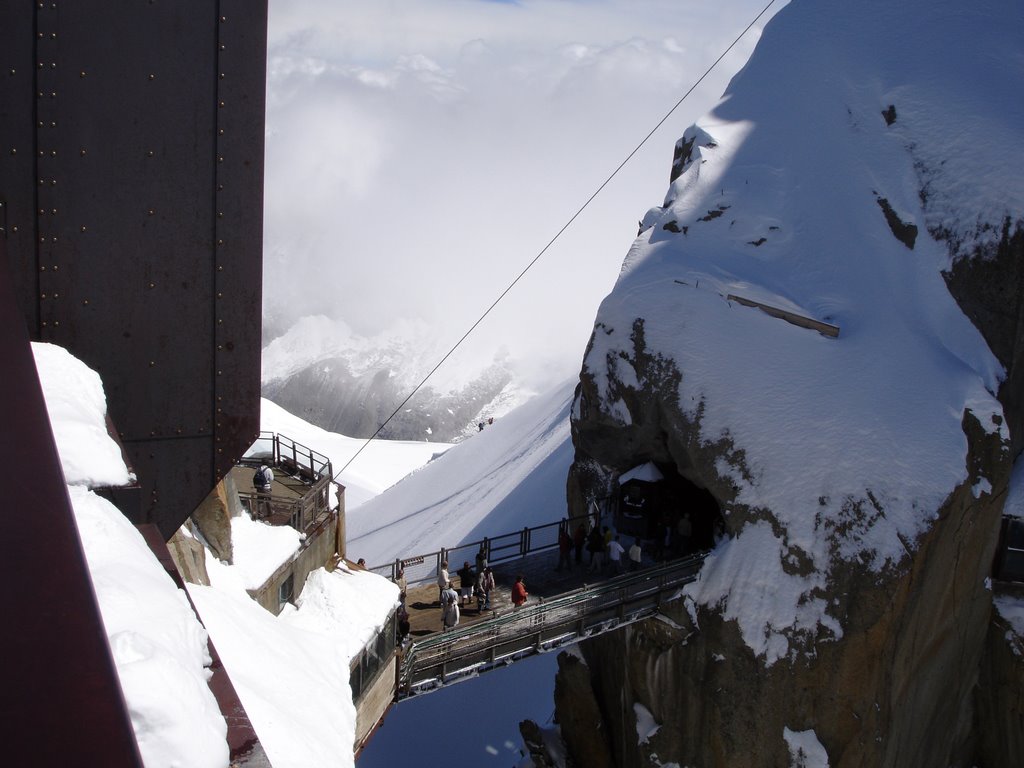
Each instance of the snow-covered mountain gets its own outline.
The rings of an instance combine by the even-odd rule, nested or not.
[[[404,322],[370,339],[357,335],[345,323],[318,315],[302,318],[285,333],[271,341],[263,351],[263,396],[323,429],[355,437],[370,437],[386,421],[446,354],[431,328],[424,322]],[[490,359],[462,361],[462,365],[443,368],[409,400],[379,434],[383,439],[451,442],[477,431],[479,423],[501,416],[530,397],[513,374],[505,354],[500,351]]]
[[[627,630],[627,638],[596,642],[591,661],[636,651],[634,683],[625,693],[621,669],[595,671],[610,734],[632,731],[634,702],[665,726],[648,745],[612,743],[612,755],[628,747],[636,762],[671,759],[682,764],[782,765],[791,750],[784,732],[813,730],[827,758],[843,765],[959,765],[972,738],[973,686],[991,613],[992,595],[987,582],[1011,465],[1024,444],[1020,394],[1024,375],[1024,282],[1024,98],[1024,9],[1019,2],[794,0],[771,21],[746,67],[734,78],[721,103],[679,140],[669,193],[644,218],[616,285],[599,310],[573,410],[575,510],[617,490],[617,475],[644,461],[656,461],[681,504],[662,510],[670,524],[686,509],[724,532],[688,597],[679,632]],[[708,509],[693,507],[687,493],[697,487],[715,499]],[[719,735],[701,744],[694,731]],[[712,673],[706,659],[722,658]]]

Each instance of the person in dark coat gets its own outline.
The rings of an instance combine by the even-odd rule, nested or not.
[[[556,570],[561,571],[564,565],[566,569],[570,568],[570,559],[572,548],[572,540],[565,525],[561,526],[559,531],[558,538],[559,561]]]
[[[476,578],[475,574],[468,561],[465,561],[463,566],[457,573],[460,579],[460,607],[464,607],[467,601],[472,599]]]
[[[578,566],[582,564],[582,554],[586,537],[585,527],[581,521],[575,529],[573,536],[573,543],[575,555],[575,564]]]

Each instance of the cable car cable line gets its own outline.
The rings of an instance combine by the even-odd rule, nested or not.
[[[767,4],[748,24],[705,71],[598,187],[490,305],[427,374],[421,380],[334,476],[335,481],[348,468],[363,451],[381,432],[494,309],[586,209],[591,203],[618,174],[682,104],[771,7],[777,0],[770,0]]]

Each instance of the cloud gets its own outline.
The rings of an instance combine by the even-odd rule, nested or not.
[[[455,342],[537,254],[758,11],[763,2],[736,2],[725,11],[698,3],[544,0],[505,3],[476,0],[395,0],[386,4],[328,0],[273,0],[269,35],[265,239],[265,311],[271,336],[303,315],[320,313],[342,320],[360,334],[372,337],[403,319],[429,323],[444,347]],[[485,364],[491,349],[508,348],[513,358],[533,362],[529,377],[563,377],[578,368],[598,304],[611,287],[643,213],[663,198],[675,139],[716,101],[731,75],[744,63],[757,38],[752,35],[674,116],[498,306],[453,365]]]

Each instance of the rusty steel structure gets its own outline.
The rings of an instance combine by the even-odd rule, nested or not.
[[[62,345],[102,375],[110,414],[139,483],[136,491],[116,493],[114,500],[134,523],[154,523],[168,539],[258,435],[261,330],[263,174],[267,0],[78,0],[53,2],[7,3],[0,12],[0,222],[17,301],[31,338]]]
[[[102,375],[110,418],[138,481],[135,487],[107,492],[131,521],[170,537],[258,435],[261,329],[263,174],[267,6],[264,0],[58,0],[0,5],[0,406],[3,410],[0,453],[15,482],[7,484],[0,560],[16,624],[3,634],[4,684],[0,704],[5,726],[7,764],[141,766],[64,483],[28,341],[56,342]],[[254,753],[254,735],[239,726],[241,705],[224,695],[232,756]]]

